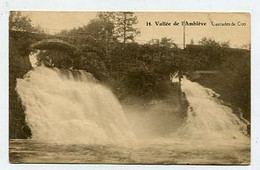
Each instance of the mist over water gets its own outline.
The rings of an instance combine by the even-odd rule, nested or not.
[[[34,140],[57,143],[92,144],[102,144],[131,145],[141,146],[149,144],[171,144],[175,147],[196,149],[200,146],[207,148],[217,147],[226,145],[231,146],[249,145],[249,138],[242,133],[246,130],[246,125],[234,114],[230,108],[222,104],[215,96],[219,96],[215,92],[185,78],[183,78],[181,87],[189,103],[189,108],[185,121],[181,121],[179,117],[173,114],[176,109],[174,105],[166,105],[163,103],[156,104],[149,109],[145,109],[133,112],[128,109],[123,109],[121,105],[110,89],[102,85],[90,74],[81,70],[76,70],[52,69],[44,67],[36,67],[23,78],[17,81],[17,90],[21,98],[26,110],[26,120],[32,131]],[[178,81],[173,77],[172,82]]]

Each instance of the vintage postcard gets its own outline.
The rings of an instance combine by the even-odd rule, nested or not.
[[[119,11],[107,12],[103,11],[89,12],[11,11],[9,15],[9,151],[10,163],[66,163],[101,164],[163,164],[250,165],[250,88],[251,18],[250,13],[178,12],[145,12]]]

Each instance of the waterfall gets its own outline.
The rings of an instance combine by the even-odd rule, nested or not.
[[[36,67],[27,73],[23,79],[18,79],[16,89],[22,101],[23,106],[25,107],[26,121],[31,129],[33,134],[32,138],[36,140],[55,142],[86,143],[103,143],[128,142],[134,140],[134,135],[131,130],[125,117],[124,112],[118,100],[108,88],[102,85],[90,74],[81,70],[69,70],[53,68],[54,69],[43,67]]]
[[[183,127],[179,130],[179,134],[186,137],[200,140],[207,139],[214,140],[220,143],[224,143],[235,140],[243,142],[248,141],[248,137],[245,135],[247,126],[247,124],[239,119],[232,111],[232,109],[225,105],[216,97],[220,96],[212,90],[204,87],[199,84],[195,82],[192,82],[185,77],[182,80],[181,85],[182,89],[185,94],[190,106],[189,105],[187,120]]]
[[[32,131],[32,138],[36,140],[51,142],[95,144],[126,143],[137,141],[136,137],[121,105],[110,89],[99,83],[91,74],[81,70],[70,70],[42,67],[35,67],[25,75],[23,79],[18,79],[16,89],[21,99],[25,109],[26,121]],[[246,130],[246,123],[241,121],[236,115],[232,113],[232,109],[222,103],[214,96],[219,96],[213,90],[206,88],[195,82],[190,81],[184,77],[181,86],[189,103],[188,115],[185,122],[177,131],[167,137],[168,141],[184,141],[189,143],[193,141],[215,140],[221,144],[230,142],[230,140],[244,143],[248,143],[248,137],[242,133]],[[171,76],[171,81],[176,82],[176,76]],[[139,141],[146,140],[141,137]],[[138,127],[140,131],[144,127]],[[138,115],[142,115],[141,111]],[[155,138],[154,141],[159,141]],[[152,116],[155,114],[148,114]]]
[[[186,94],[189,106],[186,118],[178,118],[179,105],[170,101],[158,103],[148,107],[134,106],[132,112],[125,106],[123,110],[121,105],[110,89],[102,85],[90,74],[81,70],[69,70],[53,68],[39,66],[28,72],[23,79],[18,79],[16,89],[21,99],[25,110],[26,120],[33,134],[32,139],[26,140],[10,140],[10,146],[13,160],[19,159],[16,162],[41,163],[114,163],[177,164],[236,164],[243,163],[248,164],[250,160],[250,138],[243,134],[247,124],[240,120],[229,107],[225,105],[217,98],[218,94],[210,89],[206,88],[195,82],[190,81],[184,77],[181,82],[182,91]],[[178,82],[177,75],[171,75],[171,81]]]

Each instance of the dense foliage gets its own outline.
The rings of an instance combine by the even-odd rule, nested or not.
[[[221,64],[219,65],[218,74],[208,75],[204,75],[197,79],[200,83],[208,87],[213,89],[221,95],[221,99],[228,103],[230,103],[236,113],[240,114],[242,112],[238,111],[241,109],[244,117],[250,121],[251,116],[250,111],[250,101],[251,103],[250,96],[250,51],[246,50],[236,49],[226,49],[228,48],[222,50],[222,55]]]

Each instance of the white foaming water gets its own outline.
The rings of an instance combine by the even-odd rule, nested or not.
[[[185,136],[191,139],[210,140],[215,140],[216,143],[223,144],[233,141],[244,143],[249,143],[249,138],[245,135],[246,131],[247,125],[240,120],[232,111],[232,109],[220,103],[222,102],[215,97],[219,95],[212,90],[204,87],[197,83],[189,81],[185,76],[182,80],[181,85],[182,89],[185,94],[190,106],[189,106],[187,119],[185,125],[180,129],[178,135]]]
[[[124,112],[119,102],[109,89],[98,83],[92,75],[84,71],[70,70],[52,69],[44,67],[35,67],[32,71],[28,72],[23,79],[18,79],[16,89],[21,98],[26,110],[26,120],[32,131],[33,139],[44,141],[48,141],[62,143],[102,143],[127,142],[131,141],[135,138],[131,130],[125,117]]]
[[[18,79],[16,89],[21,98],[26,110],[26,120],[32,131],[33,139],[58,143],[92,144],[127,143],[137,142],[136,136],[133,132],[130,126],[120,103],[109,89],[98,83],[92,75],[82,70],[73,70],[52,69],[44,67],[35,67],[33,70],[27,73],[24,79]],[[216,143],[221,145],[234,142],[249,145],[249,138],[242,133],[246,128],[246,124],[241,121],[232,111],[229,107],[222,105],[214,96],[218,96],[215,92],[185,78],[182,79],[182,89],[185,94],[190,105],[186,122],[178,130],[167,137],[163,137],[149,138],[140,136],[139,143],[147,144],[151,142],[152,144],[172,143],[173,145],[177,143],[176,147],[182,145],[186,148],[195,149],[200,143],[204,147],[205,142]],[[171,77],[173,82],[177,82],[176,75]]]

